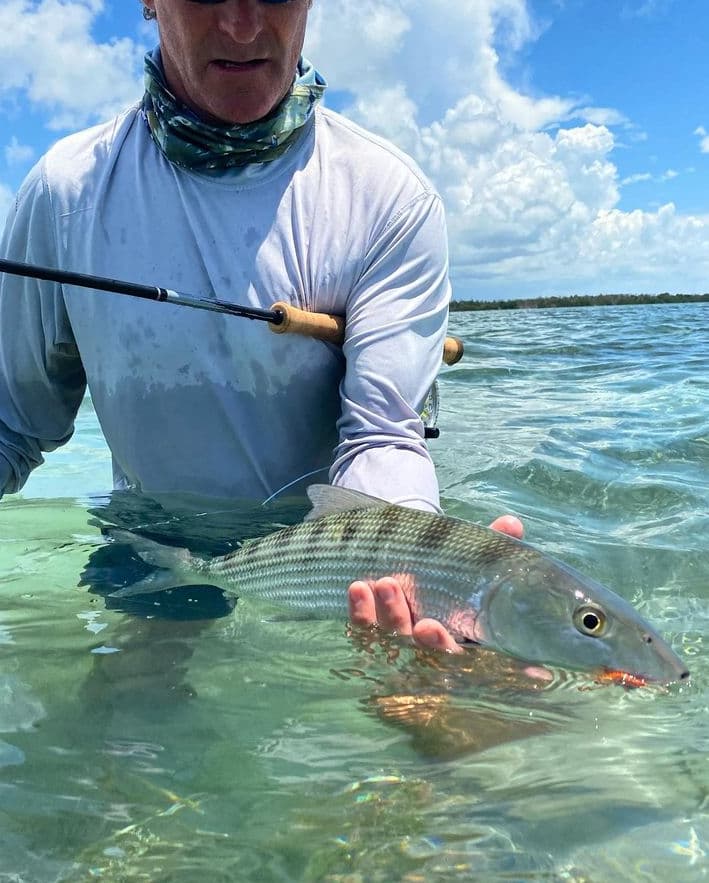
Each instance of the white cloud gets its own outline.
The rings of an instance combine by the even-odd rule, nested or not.
[[[573,108],[573,101],[548,96],[535,101],[513,90],[499,73],[499,58],[494,39],[499,30],[504,31],[506,46],[512,50],[520,49],[537,32],[524,0],[461,0],[454,4],[444,0],[328,0],[314,5],[310,20],[307,51],[337,84],[364,98],[400,82],[406,84],[407,94],[417,107],[419,120],[426,122],[438,118],[441,108],[451,108],[471,94],[484,97],[501,110],[506,118],[524,127],[536,128],[558,119]]]
[[[703,126],[699,126],[694,132],[695,135],[699,136],[700,140],[700,151],[703,153],[709,153],[709,135]]]
[[[622,279],[630,277],[640,280],[645,279],[656,291],[658,278],[667,283],[658,290],[677,291],[675,281],[679,276],[692,282],[694,291],[705,291],[707,286],[707,244],[709,240],[709,217],[680,216],[671,202],[654,212],[609,210],[601,213],[596,217],[581,245],[579,256],[586,266],[591,267],[595,261],[601,260],[610,278]]]
[[[653,18],[665,15],[676,0],[633,0],[633,2],[626,3],[622,9],[622,15],[627,18]]]
[[[626,117],[616,109],[603,107],[584,107],[576,111],[576,115],[586,121],[596,125],[603,125],[607,126],[620,125],[627,125],[628,121]]]
[[[46,124],[53,129],[75,128],[108,117],[141,95],[140,76],[141,49],[127,37],[100,44],[93,40],[91,30],[96,17],[104,8],[104,0],[3,0],[0,10],[0,97],[1,102],[26,101],[49,116]]]
[[[709,274],[709,219],[683,217],[670,205],[653,212],[624,212],[618,209],[620,184],[612,153],[618,146],[613,126],[637,141],[643,137],[620,110],[561,95],[524,94],[505,79],[499,59],[519,51],[540,32],[524,0],[382,0],[330,0],[313,6],[307,51],[335,87],[353,95],[346,115],[390,139],[415,157],[443,195],[448,215],[453,279],[458,297],[474,297],[518,287],[519,280],[539,286],[540,280],[558,280],[561,290],[576,282],[590,290],[608,290],[604,282],[617,274],[623,290],[632,290],[634,278],[643,283],[649,268],[678,267],[683,240],[696,263],[697,280]],[[633,13],[646,15],[660,10],[654,3],[634,4]],[[670,180],[678,172],[668,169],[658,180]],[[629,184],[641,177],[630,177],[621,183]]]
[[[7,165],[26,164],[34,158],[35,153],[34,148],[29,145],[20,144],[16,136],[13,136],[10,141],[6,146],[4,152]]]
[[[622,187],[638,183],[650,182],[657,184],[673,180],[678,177],[680,173],[676,170],[671,168],[658,175],[654,175],[648,172],[638,173],[633,174],[626,177],[619,183]]]

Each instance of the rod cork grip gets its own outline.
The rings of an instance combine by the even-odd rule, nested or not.
[[[450,366],[456,364],[462,357],[464,353],[464,343],[460,338],[452,336],[447,336],[444,342],[443,355],[443,362]]]
[[[278,324],[269,321],[269,328],[275,333],[295,333],[321,340],[338,345],[343,344],[345,331],[345,318],[331,314],[310,312],[294,306],[288,303],[279,301],[273,304],[271,310],[280,312],[284,319]],[[454,365],[462,358],[464,351],[463,341],[456,337],[449,336],[445,339],[442,358],[445,364]]]
[[[280,312],[284,318],[278,325],[270,321],[269,326],[274,333],[296,333],[335,344],[341,345],[344,340],[345,319],[341,317],[325,313],[317,313],[306,311],[285,302],[276,302],[271,309]]]

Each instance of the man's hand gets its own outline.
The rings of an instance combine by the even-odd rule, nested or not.
[[[399,635],[410,636],[421,646],[453,653],[463,653],[462,648],[440,622],[432,619],[423,619],[415,623],[400,581],[393,577],[386,577],[373,581],[354,581],[348,589],[349,616],[352,626],[365,628],[376,625],[385,632],[394,632]],[[515,516],[501,516],[492,523],[491,528],[510,535],[518,539],[523,538],[523,525]]]

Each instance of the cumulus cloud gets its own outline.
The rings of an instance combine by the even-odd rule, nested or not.
[[[140,51],[133,40],[124,38],[97,44],[92,36],[92,26],[105,5],[102,0],[4,0],[0,6],[0,58],[4,59],[0,71],[0,102],[5,105],[28,102],[47,116],[47,125],[54,130],[74,128],[106,118],[141,95]]]
[[[595,107],[586,99],[523,93],[506,80],[500,58],[520,50],[540,33],[526,0],[426,0],[328,0],[313,7],[308,52],[337,89],[346,89],[352,99],[345,111],[354,120],[392,140],[415,157],[443,195],[448,215],[453,277],[458,297],[473,297],[500,292],[513,279],[517,290],[538,290],[544,279],[564,292],[570,284],[587,286],[586,290],[609,290],[599,283],[615,277],[623,291],[646,279],[646,268],[675,267],[684,237],[698,262],[698,279],[709,271],[709,218],[682,218],[671,204],[653,212],[624,212],[618,208],[621,184],[613,157],[616,126],[635,139],[641,138],[620,108]],[[628,11],[644,16],[661,9],[655,2],[629,5]],[[667,181],[677,172],[669,170],[660,177]],[[622,183],[629,184],[641,178],[630,176]],[[708,148],[709,137],[698,131]]]
[[[602,260],[610,279],[632,278],[647,282],[647,290],[657,289],[658,280],[667,282],[660,290],[677,290],[674,280],[682,277],[692,285],[692,290],[703,292],[707,287],[707,243],[709,239],[709,221],[705,218],[680,215],[671,202],[654,212],[609,210],[598,214],[581,244],[578,255],[585,266],[592,267],[595,261]]]
[[[311,13],[308,51],[336,82],[356,95],[369,98],[400,83],[406,85],[407,95],[416,104],[419,122],[430,122],[439,116],[441,107],[451,108],[471,94],[483,96],[499,108],[505,117],[524,127],[540,127],[562,116],[572,108],[573,102],[555,97],[544,97],[534,101],[512,89],[500,74],[496,34],[504,31],[504,45],[508,51],[520,49],[536,32],[524,0],[461,0],[454,4],[441,0],[329,0],[315,5]]]

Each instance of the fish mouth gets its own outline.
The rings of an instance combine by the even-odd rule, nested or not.
[[[627,672],[621,670],[604,669],[596,673],[596,682],[600,684],[616,684],[628,689],[634,689],[649,686],[665,686],[675,682],[682,682],[688,680],[690,676],[689,670],[685,669],[677,672],[675,676],[667,678],[659,678]]]

